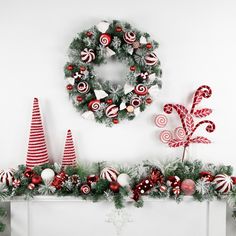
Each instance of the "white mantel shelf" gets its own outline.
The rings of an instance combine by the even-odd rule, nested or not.
[[[82,236],[107,236],[116,236],[118,231],[120,236],[132,236],[134,231],[136,236],[150,235],[169,236],[226,236],[226,203],[223,201],[206,201],[201,203],[193,200],[193,197],[185,197],[181,203],[177,204],[174,200],[166,199],[160,199],[144,198],[144,204],[143,208],[137,208],[130,204],[131,200],[127,199],[124,210],[119,211],[115,210],[112,202],[102,201],[94,203],[92,201],[74,197],[37,196],[26,201],[23,197],[17,197],[11,200],[11,236],[65,236],[65,234],[73,236],[81,235]],[[170,227],[162,227],[165,225],[170,225]],[[140,227],[139,231],[136,227]]]

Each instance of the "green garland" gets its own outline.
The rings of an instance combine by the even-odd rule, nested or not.
[[[4,218],[5,217],[7,213],[5,208],[1,207],[0,208],[0,232],[4,232],[6,227],[6,225],[1,221],[3,217]]]
[[[101,22],[96,26],[94,26],[89,29],[79,33],[70,45],[70,62],[66,63],[64,70],[66,79],[68,83],[67,89],[75,107],[79,111],[83,113],[83,117],[95,120],[100,123],[104,123],[108,126],[119,123],[119,121],[125,119],[132,120],[139,111],[144,111],[147,105],[152,102],[149,92],[156,87],[161,87],[161,82],[159,79],[161,75],[160,63],[157,57],[156,50],[158,47],[158,43],[150,38],[149,34],[141,32],[127,23],[114,20],[111,22]],[[111,60],[116,60],[125,64],[130,68],[126,78],[119,84],[115,84],[108,81],[104,82],[101,78],[97,78],[94,70],[94,66],[99,66]]]
[[[125,173],[131,177],[131,179],[128,186],[119,186],[118,190],[114,191],[111,187],[111,182],[105,179],[97,178],[94,184],[88,183],[88,176],[100,176],[101,169],[106,166],[106,163],[96,163],[83,165],[79,165],[76,167],[68,167],[62,170],[58,164],[49,164],[42,166],[36,166],[33,170],[29,170],[25,165],[20,165],[14,173],[14,179],[19,184],[7,185],[9,186],[1,184],[0,193],[1,199],[12,198],[18,196],[25,196],[26,199],[31,198],[35,196],[42,195],[69,196],[80,197],[87,200],[91,200],[95,202],[101,200],[112,200],[117,208],[121,208],[124,207],[125,199],[129,198],[132,201],[134,190],[138,184],[148,177],[153,169],[161,170],[162,176],[162,183],[157,183],[147,193],[141,194],[153,198],[168,198],[173,199],[179,202],[182,200],[185,194],[182,190],[177,195],[173,193],[173,186],[168,184],[169,177],[178,176],[181,182],[186,179],[190,179],[194,181],[196,186],[196,191],[192,196],[195,200],[200,201],[218,199],[224,199],[228,201],[231,206],[236,206],[236,186],[233,186],[232,190],[226,193],[221,193],[216,189],[214,181],[206,183],[200,173],[204,172],[208,172],[215,176],[219,174],[224,174],[228,176],[232,176],[233,168],[230,166],[223,166],[225,165],[216,166],[213,164],[204,164],[200,161],[196,160],[192,162],[188,161],[182,162],[178,160],[164,164],[162,168],[148,161],[142,163],[131,167],[123,167],[121,166],[115,169],[120,173]],[[52,169],[55,173],[55,179],[62,173],[66,176],[60,184],[60,186],[54,182],[48,184],[41,181],[31,188],[33,176],[40,176],[42,171],[47,168]],[[141,195],[134,203],[138,208],[143,205],[143,200]],[[83,185],[89,186],[91,191],[87,192],[80,191]],[[161,191],[161,186],[166,186],[165,191]]]

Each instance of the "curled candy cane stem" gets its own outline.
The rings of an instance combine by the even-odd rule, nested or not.
[[[196,106],[197,105],[201,102],[202,98],[208,98],[212,95],[212,91],[210,87],[206,85],[202,85],[204,86],[200,86],[196,91],[194,95],[192,107],[190,113],[191,114],[195,113],[194,112],[194,110]]]

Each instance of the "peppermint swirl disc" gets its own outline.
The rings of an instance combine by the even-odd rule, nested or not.
[[[184,140],[185,136],[186,138],[186,133],[184,129],[182,127],[178,127],[174,130],[174,134],[176,138],[176,139],[180,140]]]
[[[64,67],[65,76],[67,84],[65,87],[77,111],[81,112],[83,117],[109,126],[120,124],[123,119],[131,120],[137,116],[139,110],[143,112],[153,100],[151,96],[152,87],[158,85],[161,89],[161,80],[160,82],[161,73],[160,64],[157,57],[157,53],[158,43],[150,38],[149,34],[140,31],[125,22],[114,20],[110,22],[103,21],[93,26],[88,29],[78,33],[70,45],[69,56],[70,60]],[[93,67],[98,67],[113,60],[125,64],[128,69],[127,75],[118,82],[105,81],[100,74],[99,79]],[[137,107],[141,108],[134,110]]]
[[[82,94],[86,94],[89,90],[90,88],[87,82],[79,82],[77,86],[77,90]]]
[[[88,106],[90,110],[94,111],[98,111],[101,107],[100,100],[93,100],[89,102]]]
[[[148,88],[142,84],[138,84],[135,88],[134,91],[137,95],[141,96],[145,96],[148,92]]]
[[[172,139],[172,135],[171,131],[167,130],[162,130],[164,131],[161,131],[160,135],[160,139],[162,143],[167,143]]]
[[[101,34],[100,39],[100,41],[101,45],[105,46],[105,47],[109,45],[111,41],[111,36],[109,34],[103,33],[105,34]]]
[[[168,120],[166,116],[161,114],[160,114],[156,116],[155,121],[156,126],[160,128],[164,128],[167,124]]]

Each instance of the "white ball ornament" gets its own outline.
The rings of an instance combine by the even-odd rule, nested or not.
[[[52,169],[48,168],[44,169],[41,173],[41,176],[45,184],[49,184],[47,185],[51,184],[52,180],[53,181],[55,174],[55,173]]]
[[[130,184],[130,176],[128,174],[124,173],[123,173],[119,175],[117,179],[117,182],[123,187],[131,185]]]

